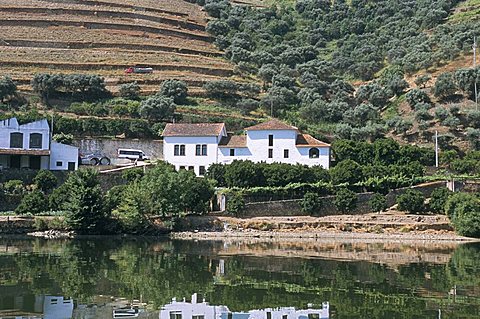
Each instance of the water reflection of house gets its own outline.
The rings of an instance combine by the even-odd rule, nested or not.
[[[10,298],[6,296],[0,299],[0,319],[9,319],[13,318],[18,319],[68,319],[72,318],[74,305],[73,300],[58,296],[48,296],[38,295],[36,296],[27,295],[23,296],[13,296]]]
[[[329,306],[328,302],[324,302],[321,308],[310,308],[303,310],[298,310],[293,307],[289,307],[269,308],[256,310],[252,310],[245,312],[232,312],[225,306],[219,306],[209,305],[204,299],[201,303],[197,302],[197,294],[193,294],[190,302],[183,301],[177,302],[174,298],[172,302],[162,307],[159,318],[162,319],[325,319],[329,318]]]

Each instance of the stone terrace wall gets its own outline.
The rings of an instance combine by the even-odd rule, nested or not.
[[[110,139],[88,138],[78,139],[74,140],[73,144],[78,147],[81,154],[95,153],[97,152],[112,159],[116,158],[118,149],[123,148],[138,149],[144,151],[146,155],[154,159],[163,159],[163,141],[159,140],[121,139]]]
[[[308,215],[301,211],[301,199],[295,199],[293,200],[271,201],[265,202],[247,203],[240,217],[284,216],[297,216]],[[395,204],[397,196],[403,194],[407,190],[411,188],[418,190],[423,193],[424,197],[429,197],[433,190],[446,185],[444,181],[438,181],[436,182],[426,183],[415,186],[398,189],[392,191],[386,195],[387,203],[390,207]],[[371,212],[369,202],[374,193],[362,193],[358,194],[357,207],[351,212],[348,214],[365,214]],[[334,205],[335,196],[326,196],[322,198],[322,208],[314,216],[324,216],[341,214]],[[228,197],[227,199],[227,208],[228,206]]]

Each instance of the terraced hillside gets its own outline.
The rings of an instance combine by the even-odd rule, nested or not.
[[[21,89],[28,90],[31,76],[38,72],[91,73],[99,74],[105,77],[109,89],[115,91],[117,84],[137,80],[144,92],[155,91],[163,80],[171,78],[181,79],[188,83],[191,93],[199,92],[203,82],[230,76],[232,72],[232,65],[222,59],[221,54],[215,47],[209,34],[205,32],[206,16],[200,6],[180,0],[107,0],[102,1],[80,0],[0,0],[0,74],[10,74],[20,85]],[[125,74],[123,70],[132,65],[146,65],[154,68],[154,74]]]

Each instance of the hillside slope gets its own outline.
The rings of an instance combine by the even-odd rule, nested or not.
[[[0,69],[2,74],[9,74],[21,85],[20,89],[29,90],[28,84],[33,74],[40,72],[83,73],[94,73],[104,76],[109,89],[114,91],[117,84],[137,80],[145,93],[155,91],[161,81],[171,78],[181,79],[188,83],[192,93],[197,92],[204,82],[230,76],[232,72],[232,65],[221,58],[221,54],[212,43],[212,37],[205,32],[206,15],[199,6],[180,0],[163,0],[159,1],[145,0],[107,0],[103,1],[77,0],[1,0],[0,6]],[[154,73],[146,75],[125,75],[123,69],[136,64],[147,65],[154,68]]]

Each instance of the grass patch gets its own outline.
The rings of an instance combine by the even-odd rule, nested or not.
[[[401,96],[396,98],[388,104],[386,108],[382,113],[382,117],[384,120],[388,120],[395,117],[399,115],[398,114],[399,105],[405,101],[405,95],[401,95]]]

